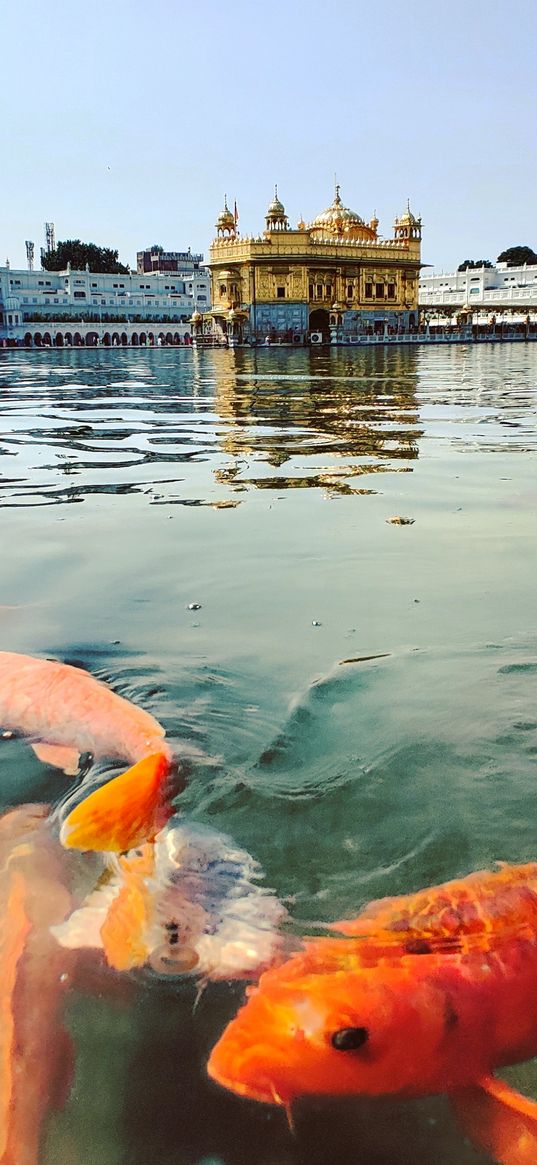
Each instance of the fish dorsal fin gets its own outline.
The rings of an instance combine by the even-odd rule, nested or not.
[[[514,866],[502,863],[493,871],[480,871],[463,878],[411,894],[378,900],[369,904],[355,919],[341,921],[331,925],[331,930],[350,938],[371,940],[387,947],[398,947],[417,954],[465,951],[477,948],[487,950],[514,936],[535,938],[537,931],[537,867],[536,863]]]
[[[169,813],[163,804],[163,790],[169,771],[168,757],[163,753],[157,753],[143,759],[120,775],[94,791],[74,808],[63,823],[60,835],[61,843],[68,848],[114,852],[127,851],[148,840],[152,840],[172,811],[170,806]]]
[[[475,1145],[486,1150],[499,1165],[534,1165],[537,1160],[537,1102],[521,1094],[500,1079],[490,1076],[482,1079],[476,1085],[458,1090],[449,1095],[458,1121],[466,1134]]]

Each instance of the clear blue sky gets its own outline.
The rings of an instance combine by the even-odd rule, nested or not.
[[[57,240],[75,237],[118,248],[123,262],[135,263],[136,250],[155,241],[170,249],[207,250],[225,191],[231,206],[236,197],[242,233],[259,232],[275,181],[291,221],[312,218],[331,202],[336,171],[344,202],[368,220],[376,208],[382,234],[391,235],[394,215],[403,211],[407,197],[424,222],[423,260],[447,271],[467,257],[494,259],[503,248],[520,243],[537,247],[537,152],[535,147],[537,0],[341,0],[270,0],[262,5],[251,0],[111,0],[27,0],[19,6],[4,3],[1,17],[0,214],[0,263],[25,266],[24,239],[34,239],[38,255],[45,220],[55,221]]]

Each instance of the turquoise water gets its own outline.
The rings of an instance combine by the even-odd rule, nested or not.
[[[204,751],[182,802],[192,817],[230,834],[262,862],[268,883],[290,904],[295,931],[357,911],[365,901],[468,872],[496,858],[523,860],[537,856],[537,634],[535,609],[537,474],[537,350],[531,345],[335,352],[139,350],[3,352],[0,359],[1,648],[79,661],[160,718],[172,739]],[[293,1138],[281,1112],[227,1095],[205,1079],[205,1057],[243,996],[240,985],[210,985],[197,1003],[193,983],[161,983],[140,973],[123,984],[70,994],[68,1020],[75,1047],[74,1078],[68,1102],[48,1123],[42,1165],[251,1165],[286,1165],[360,1158],[365,1165],[485,1162],[464,1143],[442,1099],[410,1103],[302,1103]],[[22,742],[2,741],[3,805],[59,798],[66,778],[41,766]],[[532,1066],[522,1074],[527,1088],[537,1088]]]

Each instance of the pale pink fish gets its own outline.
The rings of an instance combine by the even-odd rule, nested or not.
[[[27,736],[39,759],[74,775],[78,770],[81,755],[89,753],[96,759],[107,758],[127,761],[133,767],[91,794],[69,814],[62,828],[61,839],[64,845],[82,849],[123,851],[154,837],[170,815],[169,779],[174,770],[172,750],[164,739],[165,730],[153,716],[115,693],[103,683],[79,668],[53,660],[40,659],[17,653],[0,652],[0,727]]]
[[[53,938],[50,928],[60,923],[71,909],[71,898],[66,886],[67,876],[64,868],[67,856],[53,839],[46,823],[47,806],[29,805],[8,812],[0,818],[0,907],[2,921],[0,939],[0,1165],[39,1165],[45,1123],[50,1111],[62,1105],[66,1098],[72,1077],[73,1058],[69,1038],[62,1025],[63,998],[74,973],[77,956],[75,952],[62,950]]]

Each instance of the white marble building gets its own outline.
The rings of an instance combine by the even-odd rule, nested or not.
[[[524,321],[529,314],[531,320],[537,319],[537,265],[525,265],[517,267],[508,267],[506,263],[498,263],[490,268],[482,267],[447,273],[422,271],[419,282],[419,307],[422,315],[432,313],[440,317],[450,315],[455,310],[464,311],[478,317],[494,314],[498,320],[503,316],[507,322]]]
[[[204,268],[183,273],[111,275],[67,269],[63,272],[18,270],[0,266],[0,345],[36,346],[150,344],[188,342],[191,330],[190,320],[194,311],[207,311],[210,307],[210,276]]]

